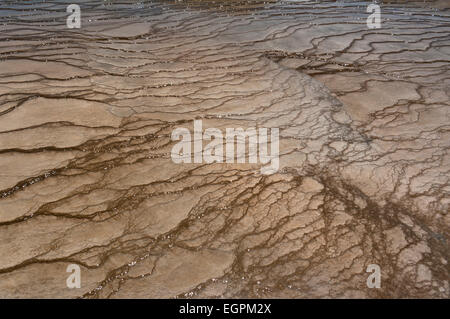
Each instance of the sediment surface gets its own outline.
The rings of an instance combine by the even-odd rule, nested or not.
[[[66,28],[66,1],[31,2],[1,1],[0,11],[0,298],[222,298],[396,298],[405,297],[448,298],[450,129],[450,12],[443,1],[417,4],[394,1],[382,4],[382,28],[370,30],[366,24],[368,2],[248,1],[78,1],[82,11],[81,29]],[[280,168],[276,174],[262,175],[259,164],[175,164],[171,158],[171,134],[178,126],[192,129],[193,119],[201,119],[205,128],[263,127],[280,129]],[[381,289],[368,289],[366,267],[372,263],[381,266]],[[66,285],[68,264],[81,266],[81,289],[69,289]]]

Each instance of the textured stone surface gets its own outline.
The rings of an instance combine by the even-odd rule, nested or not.
[[[0,2],[0,297],[135,298],[190,297],[381,298],[408,297],[448,298],[449,184],[450,13],[440,1],[421,6],[395,1],[382,5],[382,29],[367,29],[366,2],[261,2],[215,1],[147,2],[81,1],[82,29],[67,29],[65,7],[51,1],[21,6],[12,1]],[[280,170],[275,175],[260,175],[260,164],[174,164],[170,157],[172,131],[178,127],[192,128],[193,119],[202,119],[204,128],[264,127],[280,129]],[[82,283],[81,289],[66,288],[66,266],[80,264]],[[366,285],[368,264],[379,264],[382,272],[381,289],[369,289]]]

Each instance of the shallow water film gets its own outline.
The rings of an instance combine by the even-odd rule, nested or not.
[[[134,1],[130,0],[80,1],[8,1],[0,1],[0,298],[449,298],[450,46],[450,1]]]

